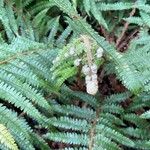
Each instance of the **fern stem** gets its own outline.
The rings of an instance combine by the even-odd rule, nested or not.
[[[99,120],[100,109],[97,109],[96,113],[96,117],[93,122],[92,125],[91,129],[89,133],[89,141],[88,150],[93,150],[94,146],[94,140],[95,134],[95,130],[97,123]]]
[[[128,22],[127,21],[124,25],[124,26],[123,30],[121,34],[117,40],[116,43],[116,47],[118,47],[120,43],[122,40],[122,39],[124,36],[127,30],[130,23]],[[136,8],[133,8],[132,11],[131,11],[129,16],[131,17],[135,14],[136,10]]]
[[[92,63],[93,57],[92,59],[91,45],[89,37],[86,35],[82,35],[82,38],[84,42],[85,46],[85,47],[87,50],[87,58],[88,64],[91,70]]]
[[[36,48],[35,50],[29,51],[19,52],[12,56],[11,56],[4,60],[0,61],[0,65],[4,64],[9,63],[9,62],[21,57],[22,56],[27,56],[42,50],[45,51],[43,49],[39,49],[37,50]]]

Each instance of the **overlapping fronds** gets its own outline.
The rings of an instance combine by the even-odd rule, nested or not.
[[[85,0],[81,1],[77,0],[48,0],[38,1],[28,0],[24,1],[20,0],[0,0],[0,100],[0,149],[25,150],[33,150],[37,149],[46,150],[53,149],[53,142],[62,143],[65,150],[121,150],[129,148],[137,149],[148,150],[150,146],[149,126],[150,110],[149,94],[150,90],[150,46],[149,42],[150,38],[149,34],[150,22],[150,4],[149,0],[127,1],[128,0],[111,2],[111,0]],[[97,94],[94,96],[85,93],[85,88],[83,70],[81,69],[86,62],[91,63],[88,59],[88,49],[91,45],[91,55],[93,55],[93,62],[98,66],[97,87]],[[121,88],[121,92],[111,91],[108,96],[100,92],[104,83],[102,80],[111,74],[115,74],[116,78],[120,80],[125,87]],[[128,42],[127,47],[124,53],[119,52],[117,41],[124,42]],[[87,36],[92,44],[86,47],[82,36]],[[76,65],[74,58],[81,60],[77,57],[82,57],[82,63]],[[97,58],[96,53],[99,48],[102,50],[102,56]],[[65,56],[70,52],[72,48],[76,48],[74,55]],[[134,32],[126,39],[122,36],[127,32],[125,38],[132,31]],[[78,88],[80,91],[73,90]]]

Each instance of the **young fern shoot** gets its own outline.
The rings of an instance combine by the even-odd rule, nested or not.
[[[86,86],[87,93],[92,94],[90,95],[95,95],[97,93],[98,89],[97,71],[97,65],[93,63],[93,58],[91,50],[92,49],[90,40],[88,36],[84,35],[80,38],[82,38],[86,49],[87,49],[87,59],[88,65],[84,65],[83,68],[83,73],[84,73],[86,77],[85,76]]]
[[[75,68],[74,75],[76,74],[79,64],[82,68],[82,73],[83,73],[85,77],[86,89],[87,93],[94,95],[97,93],[98,89],[98,83],[97,70],[99,66],[102,62],[102,60],[101,58],[103,54],[103,49],[99,47],[98,46],[96,42],[93,39],[86,35],[81,35],[80,37],[74,40],[69,44],[63,48],[63,49],[53,61],[53,68],[51,69],[53,72],[53,77],[56,78],[63,78],[65,81],[65,74],[67,74],[67,72],[63,73],[64,71],[61,66],[65,64],[66,64],[66,71],[67,71],[72,68]],[[71,74],[67,77],[71,77],[72,76]],[[59,76],[60,74],[61,76],[61,77]]]

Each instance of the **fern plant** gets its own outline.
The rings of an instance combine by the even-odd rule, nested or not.
[[[38,1],[28,0],[24,1],[18,0],[0,0],[0,100],[0,149],[5,150],[13,149],[28,150],[40,149],[42,150],[57,149],[74,150],[72,149],[105,150],[124,150],[128,148],[148,150],[150,146],[149,126],[150,111],[149,94],[150,86],[149,77],[150,73],[149,48],[149,32],[150,22],[149,14],[150,2],[145,0],[130,1],[126,0],[122,1],[85,0],[81,1],[77,0],[48,0]],[[102,89],[106,78],[113,74],[117,80],[121,81],[121,91],[108,92],[106,96]],[[57,143],[62,146],[53,146]],[[127,44],[124,50],[124,44]]]
[[[51,132],[44,135],[45,138],[54,141],[66,143],[66,149],[72,149],[72,144],[75,149],[112,149],[116,150],[118,149],[122,149],[122,145],[129,147],[140,149],[148,149],[149,147],[148,137],[146,137],[146,132],[149,127],[149,123],[144,119],[134,113],[136,109],[132,109],[138,104],[134,104],[127,110],[123,108],[122,103],[126,102],[131,96],[131,93],[127,92],[116,94],[109,96],[104,99],[102,99],[98,94],[96,99],[94,97],[81,92],[77,92],[73,91],[64,85],[61,90],[62,92],[62,96],[60,100],[64,105],[60,105],[58,102],[54,102],[53,109],[56,113],[58,117],[51,118],[53,121],[53,125],[57,127],[59,130],[55,132]],[[80,107],[75,104],[77,100],[81,101],[82,103]],[[66,96],[71,98],[66,100]],[[128,124],[130,121],[130,125]],[[64,131],[61,130],[64,129]]]

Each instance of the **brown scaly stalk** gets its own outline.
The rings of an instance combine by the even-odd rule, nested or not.
[[[99,120],[100,109],[97,109],[96,114],[96,118],[93,120],[90,132],[89,133],[89,139],[88,150],[93,150],[94,146],[94,142],[96,131],[96,127],[97,123]]]
[[[84,92],[84,87],[82,82],[81,75],[82,70],[82,66],[80,65],[78,70],[77,77],[77,85],[81,91],[83,90]]]
[[[122,38],[123,38],[125,34],[128,29],[129,25],[129,22],[126,22],[124,25],[124,26],[123,30],[121,34],[117,40],[116,42],[116,46],[118,49],[118,45],[119,47],[121,40],[122,42]],[[135,14],[136,10],[136,8],[133,8],[131,12],[130,13],[129,17],[131,17]]]
[[[92,62],[92,58],[93,60],[92,56],[91,47],[91,43],[89,37],[86,35],[82,35],[81,37],[84,43],[87,50],[87,59],[89,67],[91,68]]]

